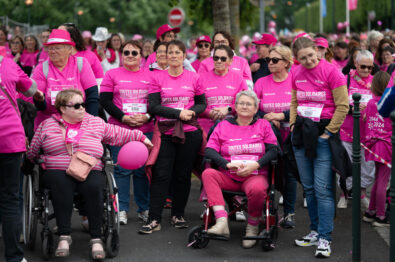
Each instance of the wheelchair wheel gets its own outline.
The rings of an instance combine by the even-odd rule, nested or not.
[[[113,232],[109,233],[109,234],[106,239],[106,254],[108,258],[113,258],[117,256],[118,254],[120,245],[119,240],[119,236],[117,231],[115,229]]]
[[[111,213],[112,213],[111,217],[113,222],[114,229],[118,232],[120,232],[120,220],[119,207],[118,190],[116,184],[116,182],[113,175],[113,172],[109,172],[106,176],[107,176],[107,181],[109,190],[110,198],[111,196],[110,203],[112,204],[111,209]]]
[[[23,212],[22,216],[23,226],[23,232],[24,242],[30,250],[34,250],[36,237],[38,217],[33,211],[36,203],[36,199],[35,194],[33,190],[34,187],[32,177],[31,175],[25,175],[23,183]]]
[[[196,249],[200,249],[204,248],[208,245],[209,241],[209,238],[205,238],[202,233],[203,229],[204,231],[204,226],[194,226],[189,232],[188,237],[188,241],[189,245]]]
[[[45,260],[49,260],[54,252],[54,242],[52,233],[50,231],[46,232],[43,231],[42,234],[42,251],[43,259]]]

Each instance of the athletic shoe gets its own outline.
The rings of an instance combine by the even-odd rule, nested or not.
[[[246,218],[243,212],[244,211],[239,211],[235,213],[237,223],[238,222],[242,222],[246,221]]]
[[[331,253],[331,249],[330,244],[331,246],[331,242],[325,239],[321,238],[320,237],[318,246],[315,253],[316,258],[317,257],[326,258],[330,257]]]
[[[172,207],[172,199],[168,198],[167,197],[164,205],[165,210],[166,209],[171,209]]]
[[[278,202],[279,205],[283,205],[283,196],[281,195]]]
[[[290,229],[295,227],[296,226],[295,217],[295,213],[291,213],[289,214],[283,218],[281,222],[280,221],[280,226],[284,227],[282,228]]]
[[[26,262],[28,261],[24,258],[19,262]]]
[[[309,246],[318,245],[318,234],[317,232],[312,230],[309,234],[299,239],[295,240],[295,244],[298,246],[304,247]]]
[[[364,196],[361,196],[361,208],[368,209],[370,200],[369,199],[366,195],[362,195]]]
[[[181,216],[175,217],[177,216],[173,216],[171,222],[172,225],[176,228],[182,229],[186,228],[190,227],[189,226],[183,217]]]
[[[363,216],[362,220],[369,223],[374,222],[376,218],[376,215],[374,214],[372,215],[368,212],[366,210]]]
[[[347,204],[348,204],[347,200],[345,196],[341,196],[338,202],[337,207],[338,208],[342,209],[346,209],[347,208]]]
[[[146,211],[138,212],[138,218],[142,220],[143,222],[147,222],[148,220],[149,211],[148,210],[144,210]]]
[[[304,208],[307,208],[307,203],[306,198],[304,198],[303,203]]]
[[[120,214],[120,225],[126,225],[128,220],[126,211],[120,211],[119,216]]]
[[[389,227],[390,225],[389,217],[386,216],[384,219],[380,219],[379,217],[376,217],[375,221],[371,224],[374,226],[379,227]]]
[[[154,221],[147,221],[142,227],[139,231],[140,234],[150,234],[157,231],[161,230],[161,226],[162,225],[158,224],[156,220],[152,220]]]

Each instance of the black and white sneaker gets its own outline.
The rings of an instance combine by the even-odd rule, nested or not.
[[[371,214],[367,211],[366,210],[363,216],[362,220],[369,223],[374,222],[376,218],[376,216],[374,213],[373,215]]]
[[[326,258],[330,257],[331,253],[331,249],[330,244],[331,246],[331,242],[325,239],[321,238],[320,237],[318,246],[315,253],[316,258],[317,257]]]
[[[373,226],[378,227],[389,227],[390,225],[389,217],[387,215],[385,218],[381,219],[378,217],[377,216],[375,220],[372,224]]]
[[[299,239],[295,240],[295,244],[298,246],[304,247],[309,246],[318,245],[318,234],[317,232],[312,230],[309,234]]]
[[[181,229],[188,228],[189,226],[185,220],[182,216],[176,217],[177,216],[173,216],[171,222],[172,225],[176,228]]]

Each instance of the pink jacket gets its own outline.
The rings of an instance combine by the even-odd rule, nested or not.
[[[140,130],[130,130],[106,123],[100,118],[86,113],[82,121],[80,129],[83,132],[79,144],[72,144],[73,152],[81,151],[99,159],[97,165],[92,170],[101,170],[104,164],[100,160],[103,154],[103,148],[102,143],[117,146],[121,146],[131,141],[144,141],[146,137]],[[28,158],[31,160],[41,157],[44,161],[44,169],[54,169],[65,170],[68,168],[71,158],[67,151],[64,137],[62,132],[63,120],[59,114],[54,114],[49,118],[42,122],[37,129],[28,152]],[[40,149],[43,149],[44,154],[40,156]]]

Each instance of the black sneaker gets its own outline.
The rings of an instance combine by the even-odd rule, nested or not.
[[[389,217],[387,216],[383,219],[378,218],[380,217],[376,217],[375,221],[371,224],[374,226],[379,227],[389,227],[390,225]]]
[[[281,220],[280,225],[281,226],[286,229],[290,229],[295,227],[296,224],[295,219],[295,213],[290,213]]]
[[[155,220],[151,221],[149,221],[144,224],[139,231],[140,234],[150,234],[156,231],[162,230],[161,229],[161,225]]]
[[[189,226],[185,220],[182,216],[178,216],[180,217],[173,216],[171,222],[172,225],[176,228],[182,229],[184,228],[188,228]]]
[[[363,221],[370,223],[375,221],[376,217],[376,215],[375,214],[371,215],[370,213],[366,211],[364,214],[362,220],[363,218]]]

